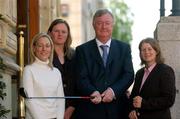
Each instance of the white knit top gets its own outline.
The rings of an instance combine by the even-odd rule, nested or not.
[[[64,92],[63,90],[61,74],[58,69],[54,67],[53,69],[48,66],[48,62],[43,62],[39,60],[36,57],[36,61],[33,64],[29,65],[28,65],[24,68],[23,77],[23,86],[29,98],[30,97],[51,97],[64,96]],[[25,100],[26,108],[26,119],[48,119],[52,118],[63,119],[64,115],[65,105],[65,100],[63,99],[58,99],[50,98],[52,99],[47,98],[45,99],[27,99]]]

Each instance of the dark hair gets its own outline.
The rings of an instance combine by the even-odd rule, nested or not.
[[[151,46],[156,52],[157,53],[156,58],[156,63],[160,63],[158,64],[163,63],[164,63],[164,58],[162,56],[161,50],[159,44],[157,40],[152,38],[146,38],[142,40],[139,44],[139,48],[141,63],[141,65],[145,64],[145,62],[142,58],[141,53],[141,48],[143,44],[143,43],[147,43],[151,45]]]
[[[68,32],[68,36],[64,45],[64,55],[68,57],[69,59],[72,55],[72,48],[70,47],[72,43],[72,39],[69,25],[65,20],[61,19],[55,19],[50,25],[48,29],[48,33],[51,33],[54,26],[56,26],[58,24],[65,24],[66,28],[67,26]]]

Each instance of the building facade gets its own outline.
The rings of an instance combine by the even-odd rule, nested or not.
[[[48,28],[48,27],[52,21],[53,20],[57,18],[65,19],[69,24],[71,29],[72,41],[73,39],[72,46],[74,48],[79,45],[94,37],[94,32],[92,28],[92,17],[95,10],[104,6],[104,4],[103,0],[64,0],[58,1],[44,0],[40,0],[40,31],[42,32],[46,32]]]
[[[76,46],[81,44],[94,37],[94,34],[92,28],[92,21],[91,21],[93,13],[96,9],[103,6],[103,0],[22,0],[0,0],[0,82],[7,84],[3,92],[7,94],[2,101],[0,98],[0,104],[10,111],[7,115],[7,119],[11,119],[24,118],[24,107],[22,108],[23,101],[21,99],[21,95],[20,97],[18,91],[21,84],[21,77],[23,70],[24,66],[29,63],[29,53],[30,43],[32,38],[36,33],[41,32],[47,32],[47,29],[52,21],[57,18],[61,18],[66,20],[70,24],[72,35],[73,40],[72,47],[76,48]],[[23,52],[21,49],[22,44],[24,47]],[[23,32],[23,34],[19,34]]]

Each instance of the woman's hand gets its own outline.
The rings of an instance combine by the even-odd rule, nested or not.
[[[132,110],[129,114],[129,118],[132,119],[138,119],[138,116],[135,110]]]
[[[70,106],[65,110],[64,119],[70,119],[75,109],[74,107]]]
[[[136,108],[141,108],[142,98],[143,97],[137,96],[133,98],[133,106]]]

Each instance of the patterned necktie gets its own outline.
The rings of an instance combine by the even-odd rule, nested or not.
[[[106,66],[107,58],[108,55],[107,50],[108,46],[106,45],[101,45],[100,48],[101,48],[103,52],[102,57],[104,65],[105,66]]]

